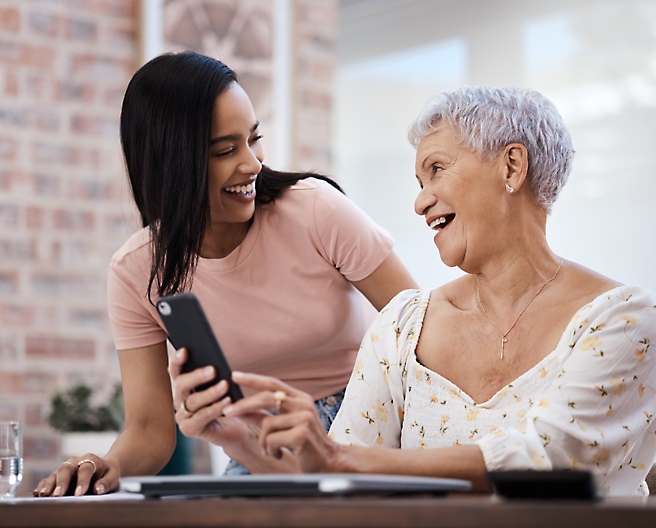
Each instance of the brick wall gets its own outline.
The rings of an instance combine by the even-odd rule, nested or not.
[[[339,175],[330,174],[333,166],[332,151],[332,121],[333,83],[337,53],[338,19],[338,0],[294,0],[293,20],[294,40],[292,44],[294,80],[292,139],[291,158],[294,168],[301,170],[315,170],[334,176],[339,180]]]
[[[25,478],[20,493],[31,491],[36,482],[60,463],[59,436],[44,423],[44,410],[53,391],[81,379],[107,389],[120,374],[106,314],[106,271],[109,258],[137,225],[129,200],[118,137],[118,121],[123,91],[136,66],[136,4],[131,0],[42,1],[4,0],[0,5],[0,419],[18,419],[24,423]]]
[[[120,106],[125,87],[138,65],[137,0],[1,0],[0,5],[0,419],[18,419],[24,423],[25,475],[19,494],[28,494],[37,482],[61,463],[60,437],[44,423],[44,413],[52,393],[81,379],[108,390],[120,373],[106,313],[106,273],[110,256],[138,226],[125,177],[118,134]],[[331,143],[332,80],[336,50],[337,0],[293,0],[293,102],[291,160],[295,168],[331,171]],[[193,467],[198,472],[208,471],[207,451],[200,448]],[[266,0],[249,2],[259,9],[257,23],[262,22]],[[235,4],[236,0],[214,0],[215,4]]]

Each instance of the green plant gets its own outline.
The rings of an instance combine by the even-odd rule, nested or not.
[[[55,393],[51,400],[51,408],[48,418],[49,425],[55,429],[64,432],[87,432],[120,431],[124,421],[124,409],[122,389],[120,382],[115,385],[113,393],[105,405],[92,406],[91,400],[94,390],[82,382],[69,389]]]

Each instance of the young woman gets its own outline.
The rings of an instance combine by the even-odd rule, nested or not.
[[[84,494],[92,484],[95,494],[117,489],[120,476],[154,474],[168,461],[175,445],[175,423],[165,333],[155,307],[158,297],[191,290],[198,296],[233,368],[275,376],[312,395],[328,427],[339,407],[367,322],[360,292],[379,310],[399,291],[416,285],[393,252],[391,237],[344,196],[336,183],[322,175],[279,173],[262,165],[264,155],[257,120],[250,102],[232,70],[219,61],[191,52],[158,56],[140,69],[131,80],[125,95],[121,118],[121,138],[134,199],[142,218],[143,229],[132,236],[111,260],[108,284],[109,313],[119,356],[126,411],[125,429],[103,459],[92,454],[70,458],[38,486],[34,495]],[[182,433],[216,441],[217,433],[210,424],[202,430],[192,429],[179,417]],[[190,397],[177,407],[178,415],[187,418],[203,408],[203,401]]]

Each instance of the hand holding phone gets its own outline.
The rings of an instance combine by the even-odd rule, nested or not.
[[[224,379],[228,382],[229,386],[228,394],[233,402],[243,398],[242,390],[232,380],[232,371],[213,332],[197,297],[192,293],[183,293],[161,298],[156,304],[172,345],[177,349],[185,347],[188,352],[188,358],[183,368],[186,373],[210,365],[214,367],[216,374],[215,378],[210,382],[197,386],[195,391],[202,391]]]

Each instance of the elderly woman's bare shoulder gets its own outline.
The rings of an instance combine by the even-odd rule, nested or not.
[[[570,301],[582,305],[594,299],[600,295],[623,284],[575,262],[567,261],[567,264],[563,266],[561,281],[555,284],[554,293],[559,295],[565,301]]]
[[[471,308],[472,296],[472,288],[475,288],[474,277],[470,275],[464,275],[464,276],[444,284],[432,290],[430,298],[430,303],[433,308],[440,306],[444,308],[448,307],[452,309],[461,310],[466,310]]]

